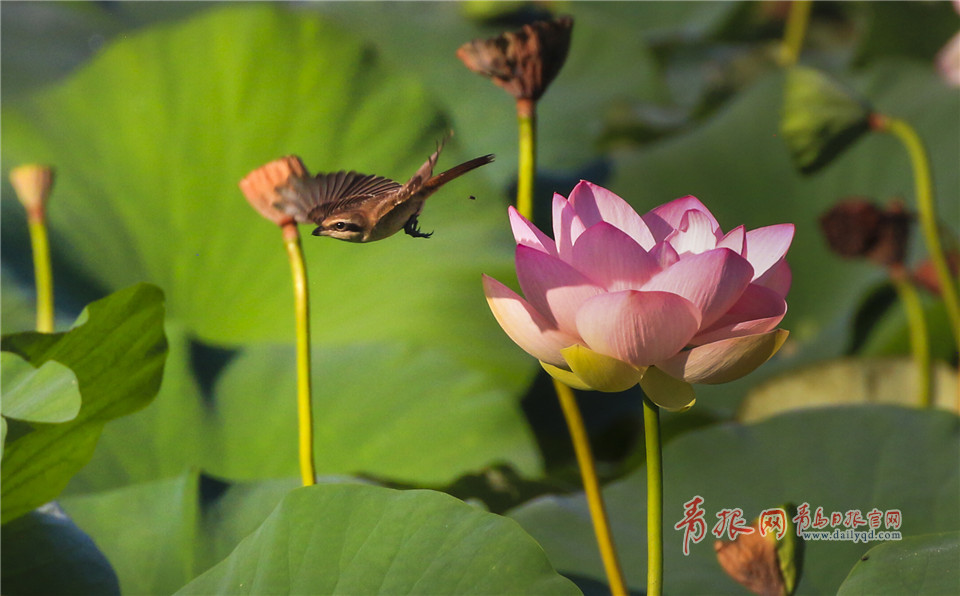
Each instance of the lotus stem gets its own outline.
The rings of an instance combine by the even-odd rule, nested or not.
[[[534,100],[528,99],[517,99],[517,111],[519,131],[519,148],[517,198],[516,205],[517,211],[530,221],[533,221],[533,194],[536,165],[536,104]]]
[[[37,331],[44,333],[54,333],[54,311],[53,282],[50,253],[46,221],[41,210],[40,216],[30,216],[28,221],[34,264],[37,300],[36,323]]]
[[[566,385],[554,379],[553,384],[570,432],[602,561],[613,596],[624,596],[628,594],[625,581],[621,570],[607,517],[593,458],[583,420],[572,389]],[[531,99],[517,99],[517,109],[519,132],[518,183],[516,208],[519,213],[530,221],[534,222],[533,197],[536,163],[536,102]]]
[[[780,64],[784,67],[795,65],[799,57],[809,20],[812,4],[811,0],[795,0],[790,3],[790,7],[786,23],[786,28],[780,50]]]
[[[911,159],[915,182],[917,208],[922,232],[932,264],[937,276],[948,316],[952,333],[960,352],[960,301],[956,285],[946,260],[939,234],[931,173],[928,156],[921,140],[913,127],[903,120],[875,113],[872,119],[872,128],[893,134],[903,144]]]
[[[295,223],[288,223],[282,227],[284,243],[289,257],[293,280],[296,320],[297,380],[297,400],[299,439],[298,443],[300,471],[303,485],[307,487],[316,483],[316,472],[313,448],[314,443],[312,409],[309,310],[309,294],[306,270],[298,228]]]
[[[647,545],[648,551],[647,596],[661,596],[663,587],[663,546],[662,523],[663,493],[662,458],[662,446],[661,442],[659,408],[645,396],[643,401],[647,478]]]
[[[926,324],[925,315],[918,291],[901,267],[891,272],[891,277],[907,317],[911,350],[919,379],[918,396],[918,401],[921,407],[927,408],[932,406],[932,371],[928,329]]]
[[[588,507],[612,596],[626,596],[628,592],[618,559],[603,500],[585,427],[572,389],[559,381],[553,380],[554,386],[570,432],[585,491]]]

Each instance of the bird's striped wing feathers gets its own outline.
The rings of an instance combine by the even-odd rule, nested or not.
[[[396,181],[380,176],[366,175],[353,171],[341,171],[327,174],[321,173],[311,178],[292,178],[286,186],[277,189],[283,201],[277,206],[301,223],[318,223],[331,213],[343,208],[348,208],[376,196],[397,191],[402,186]]]

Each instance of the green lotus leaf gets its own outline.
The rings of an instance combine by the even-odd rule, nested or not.
[[[5,447],[0,486],[2,493],[2,518],[4,523],[56,497],[75,473],[90,459],[103,426],[109,420],[135,411],[149,404],[159,389],[167,347],[163,329],[163,294],[158,288],[140,283],[89,305],[71,331],[56,334],[22,333],[3,337],[2,350],[16,353],[34,366],[41,367],[47,362],[55,361],[70,368],[76,376],[82,403],[79,413],[71,420],[59,424],[39,425],[29,432],[9,441]]]
[[[51,423],[66,422],[76,417],[81,408],[81,397],[77,387],[77,378],[69,368],[55,361],[47,361],[37,369],[17,354],[3,351],[0,355],[4,387],[3,391],[2,412],[4,417],[30,422]]]
[[[551,568],[541,548],[511,520],[471,507],[443,493],[422,490],[400,491],[370,486],[341,484],[306,487],[291,492],[255,532],[243,541],[229,557],[180,590],[177,594],[205,594],[225,592],[262,593],[266,592],[345,594],[394,593],[521,594],[579,594],[574,585]]]
[[[837,593],[842,596],[859,595],[891,595],[908,593],[925,594],[949,594],[955,590],[958,582],[956,562],[960,557],[960,531],[947,532],[906,537],[901,540],[885,542],[870,549],[858,561],[840,587]]]

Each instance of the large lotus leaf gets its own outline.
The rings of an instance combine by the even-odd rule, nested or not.
[[[188,472],[175,477],[101,492],[66,497],[61,500],[61,505],[79,527],[90,535],[115,568],[122,594],[170,594],[203,570],[197,568],[195,559],[201,537],[198,533],[200,508],[198,474]]]
[[[889,135],[869,134],[816,176],[802,177],[791,164],[785,143],[777,136],[783,93],[783,75],[775,72],[735,98],[711,120],[688,133],[615,158],[613,178],[605,185],[625,198],[641,212],[681,195],[694,194],[713,211],[725,231],[744,223],[748,229],[784,222],[794,222],[798,229],[787,259],[793,271],[793,285],[787,297],[789,310],[781,326],[792,331],[786,347],[761,372],[729,386],[698,388],[699,404],[711,403],[712,396],[726,395],[738,400],[750,384],[787,365],[840,355],[851,329],[851,318],[863,296],[884,274],[870,264],[841,260],[829,253],[816,218],[837,200],[848,195],[865,195],[881,202],[900,195],[912,206],[914,184],[907,152]],[[906,119],[916,126],[930,153],[942,223],[960,222],[960,203],[952,199],[960,194],[960,171],[955,167],[960,158],[955,132],[960,128],[960,97],[945,87],[928,66],[902,62],[883,62],[869,68],[851,84],[881,111]],[[917,252],[923,252],[916,237]]]
[[[120,589],[116,575],[109,562],[87,534],[80,530],[54,503],[33,511],[3,527],[3,547],[0,551],[0,577],[6,594],[69,594],[98,596],[120,594]]]
[[[3,351],[0,355],[0,364],[2,364],[3,391],[2,412],[4,417],[31,422],[52,423],[64,422],[73,419],[79,412],[81,405],[81,397],[77,387],[76,375],[67,367],[55,361],[48,361],[39,367],[35,367],[16,354]]]
[[[458,367],[450,355],[436,349],[375,345],[353,345],[332,350],[320,347],[313,352],[315,451],[318,471],[323,474],[367,474],[424,485],[447,483],[466,472],[499,462],[509,462],[526,475],[538,474],[541,465],[534,440],[520,408],[508,390],[477,371]],[[205,472],[233,479],[292,476],[297,474],[296,395],[295,355],[292,347],[251,347],[230,362],[217,383],[210,430],[215,444],[202,461]]]
[[[684,516],[684,504],[699,495],[704,499],[705,520],[712,531],[722,508],[741,508],[747,521],[766,509],[790,502],[824,508],[826,514],[859,510],[865,515],[874,508],[901,511],[904,537],[960,528],[960,454],[956,448],[960,435],[960,421],[955,414],[880,406],[860,406],[791,412],[753,425],[729,424],[688,432],[663,447],[664,488],[665,590],[678,593],[742,594],[742,587],[724,574],[715,556],[712,533],[699,543],[690,543],[690,556],[682,555],[682,532],[673,528]],[[604,581],[603,569],[597,552],[584,497],[545,497],[516,509],[510,514],[543,545],[555,567],[564,574]],[[645,468],[604,488],[604,495],[619,552],[629,585],[641,590],[645,584],[646,554]],[[870,545],[851,541],[807,541],[798,594],[819,594],[835,592],[850,570]]]
[[[147,405],[159,389],[167,347],[163,329],[163,293],[157,288],[144,283],[117,292],[92,304],[82,313],[77,326],[68,332],[54,334],[24,333],[3,337],[3,350],[17,353],[36,367],[52,360],[69,367],[76,375],[82,400],[80,413],[68,422],[57,424],[37,424],[33,430],[10,441],[5,447],[2,471],[2,520],[6,522],[56,497],[71,477],[90,459],[103,425],[109,420],[135,411]]]
[[[66,494],[94,492],[159,479],[179,476],[186,470],[200,466],[203,455],[211,450],[211,436],[206,430],[205,423],[207,407],[191,365],[191,344],[181,325],[171,321],[166,326],[169,352],[164,369],[164,380],[156,398],[143,410],[111,422],[108,432],[103,434],[89,463],[73,477],[65,490]]]
[[[541,548],[511,520],[472,507],[445,494],[424,490],[400,491],[364,485],[319,485],[291,491],[258,530],[245,539],[228,558],[183,588],[178,594],[243,593],[286,593],[367,594],[372,593],[555,594],[578,593],[573,584],[552,570]]]
[[[299,475],[287,478],[231,484],[206,503],[201,516],[197,547],[194,552],[197,563],[195,567],[197,573],[207,570],[228,556],[241,541],[257,529],[289,492],[301,486]],[[318,483],[339,482],[361,482],[357,479],[320,477]]]
[[[920,594],[954,594],[960,581],[957,563],[960,558],[960,532],[945,532],[904,538],[903,540],[886,542],[872,548],[859,560],[838,590],[839,596],[864,595],[877,596],[886,594],[893,595],[909,593]]]

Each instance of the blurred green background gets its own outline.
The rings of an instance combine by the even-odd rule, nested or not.
[[[518,27],[535,17],[573,14],[575,24],[568,62],[540,103],[538,191],[540,226],[549,230],[547,206],[553,191],[566,195],[582,177],[625,197],[641,213],[681,195],[695,194],[714,212],[725,231],[743,223],[748,229],[788,221],[798,226],[788,260],[795,274],[783,327],[792,331],[782,352],[763,368],[735,384],[698,388],[698,403],[690,413],[663,417],[667,440],[699,441],[697,433],[721,432],[753,389],[777,396],[777,381],[805,368],[853,355],[848,377],[859,379],[861,358],[909,354],[903,316],[883,271],[830,255],[817,226],[817,217],[843,196],[902,197],[912,206],[913,180],[906,152],[892,137],[872,133],[815,176],[800,176],[778,134],[784,76],[775,59],[788,4],[779,2],[3,3],[0,85],[2,85],[2,319],[4,333],[31,329],[32,267],[22,207],[15,200],[6,174],[22,162],[45,162],[56,166],[57,178],[49,209],[59,329],[65,329],[88,302],[141,280],[161,286],[170,351],[159,396],[143,412],[108,424],[93,460],[69,485],[65,507],[97,540],[99,498],[120,506],[132,490],[171,498],[183,508],[206,508],[210,498],[245,482],[288,483],[296,475],[292,292],[279,233],[244,202],[236,184],[247,172],[275,158],[294,152],[313,172],[346,169],[406,180],[449,130],[456,131],[439,160],[440,169],[489,152],[497,161],[450,184],[428,204],[420,221],[430,240],[401,236],[368,246],[304,237],[313,308],[317,460],[321,474],[361,476],[392,485],[442,488],[502,512],[543,493],[565,493],[579,489],[565,425],[537,363],[510,342],[489,313],[479,284],[482,272],[513,285],[513,243],[505,211],[514,196],[517,150],[513,99],[470,71],[454,56],[461,43]],[[934,55],[960,29],[960,19],[948,2],[816,2],[800,62],[827,71],[884,111],[916,126],[931,155],[940,218],[953,246],[960,222],[960,95],[937,76]],[[580,395],[602,474],[628,482],[643,459],[639,393]],[[804,418],[802,446],[812,442],[844,453],[854,434],[880,450],[906,409],[869,410],[880,422],[857,426],[855,413]],[[132,584],[113,557],[124,587],[173,590],[230,551],[226,545],[190,561],[160,561],[157,583]],[[925,294],[935,356],[945,369],[940,391],[956,390],[956,355],[940,301]],[[839,507],[873,507],[873,501],[854,500],[853,477],[823,494],[811,482],[763,494],[780,503],[783,490],[804,501],[830,494]],[[954,427],[933,443],[920,487],[952,467]],[[850,390],[828,384],[806,385],[790,404],[841,402]],[[917,512],[917,529],[957,529],[957,511]],[[178,509],[158,503],[134,517],[179,529]],[[858,554],[848,560],[828,554],[820,562],[834,590]],[[894,487],[890,502],[896,504],[900,460],[870,481]],[[559,568],[582,582],[603,581],[599,567]],[[573,531],[565,537],[591,561],[593,545]],[[694,456],[671,465],[696,477],[704,464]],[[742,495],[721,475],[703,483],[721,487],[730,500]],[[918,236],[911,241],[913,265],[925,257]],[[886,366],[863,383],[888,384]],[[935,413],[915,424],[952,424]],[[125,553],[130,570],[150,563]],[[851,455],[851,466],[867,464],[870,454]],[[782,423],[784,436],[800,432],[798,424]],[[170,529],[180,540],[193,540],[191,531]],[[567,560],[544,544],[555,565]],[[946,478],[948,502],[957,475]]]

